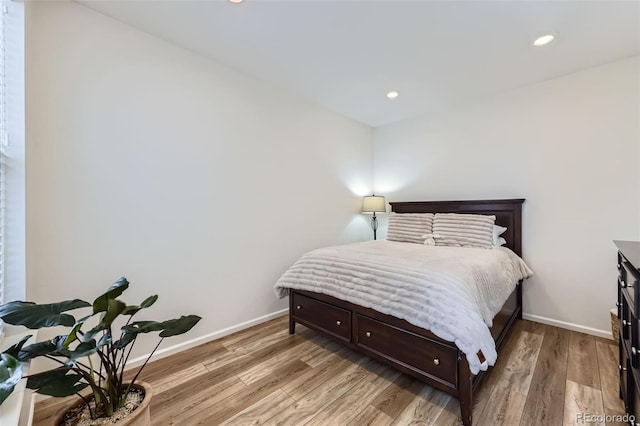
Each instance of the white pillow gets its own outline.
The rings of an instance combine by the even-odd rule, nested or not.
[[[433,222],[433,234],[437,234],[435,241],[437,246],[471,247],[486,248],[493,248],[493,228],[495,224],[495,215],[464,214],[444,213],[436,213]]]
[[[494,225],[493,228],[493,235],[492,237],[493,241],[493,245],[494,247],[498,247],[503,245],[506,244],[506,240],[504,238],[500,237],[507,229],[508,228],[504,227],[498,225]]]

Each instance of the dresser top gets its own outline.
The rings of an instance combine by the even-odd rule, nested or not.
[[[640,267],[640,242],[636,241],[614,241],[614,243],[627,260],[633,264],[634,268],[639,269]]]

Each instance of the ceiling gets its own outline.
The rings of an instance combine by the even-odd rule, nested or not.
[[[239,4],[222,1],[163,1],[110,1],[88,0],[79,3],[252,76],[304,97],[329,109],[374,127],[429,113],[485,96],[556,77],[640,53],[640,1],[428,1],[373,0],[365,1],[247,0]],[[545,47],[534,48],[531,43],[535,37],[547,33],[557,34],[556,41]],[[401,93],[397,99],[389,101],[384,94],[394,89]]]

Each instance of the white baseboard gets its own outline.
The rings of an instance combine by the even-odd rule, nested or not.
[[[611,330],[602,330],[583,326],[571,323],[548,318],[531,314],[523,313],[523,319],[529,320],[557,327],[579,332],[596,336],[608,339],[613,340]]]
[[[152,360],[160,359],[199,345],[225,336],[281,316],[287,313],[290,309],[286,308],[236,325],[183,342],[157,351],[153,356]],[[136,367],[142,365],[147,358],[148,354],[127,361],[127,368]]]
[[[152,360],[160,359],[225,336],[248,328],[281,316],[288,312],[288,308],[286,308],[227,328],[190,340],[160,350],[155,353]],[[602,330],[540,316],[524,313],[523,318],[528,320],[583,333],[592,335],[608,339],[612,339],[611,330]],[[148,354],[130,360],[127,364],[127,368],[140,366],[147,359]]]

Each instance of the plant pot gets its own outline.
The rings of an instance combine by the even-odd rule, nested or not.
[[[148,383],[136,381],[136,383],[133,387],[143,390],[144,394],[143,401],[135,410],[125,417],[113,423],[119,426],[150,426],[150,403],[152,396],[152,388]],[[69,406],[67,406],[60,410],[54,418],[54,425],[59,426],[62,424],[66,413],[70,410],[85,403],[80,399]]]

